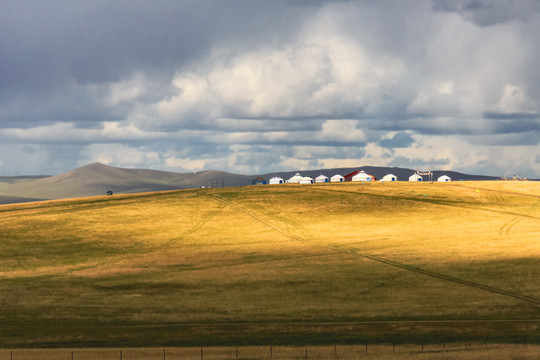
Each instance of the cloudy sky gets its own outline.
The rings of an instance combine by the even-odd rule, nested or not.
[[[0,175],[56,174],[96,161],[120,167],[157,169],[182,172],[214,169],[247,174],[279,171],[368,165],[453,170],[477,174],[540,177],[540,0],[384,0],[380,1],[134,0],[0,0]]]

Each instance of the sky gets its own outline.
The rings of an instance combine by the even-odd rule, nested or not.
[[[393,166],[424,170],[452,170],[475,174],[540,178],[540,0],[383,0],[379,1],[261,0],[86,0],[0,0],[0,176],[57,174],[94,162],[127,168],[140,168],[182,172],[217,170],[246,174],[339,167]]]

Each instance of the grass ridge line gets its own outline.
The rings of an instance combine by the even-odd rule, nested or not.
[[[540,195],[539,195],[524,193],[495,189],[491,189],[482,187],[473,187],[462,185],[452,184],[447,185],[458,188],[468,189],[471,190],[476,189],[480,189],[483,191],[498,193],[499,193],[516,196],[524,197],[528,197],[539,198],[540,200]]]
[[[540,300],[517,293],[483,284],[478,283],[446,275],[422,269],[377,256],[361,253],[350,249],[313,242],[288,233],[237,205],[210,194],[204,194],[214,200],[222,203],[246,215],[280,233],[290,238],[300,242],[321,247],[325,247],[341,253],[345,253],[355,255],[405,270],[447,281],[483,290],[505,296],[511,297],[540,307]]]
[[[430,204],[442,206],[465,208],[482,211],[500,214],[511,215],[519,217],[528,218],[538,220],[540,220],[540,217],[529,215],[527,214],[496,210],[492,209],[488,209],[481,207],[474,206],[461,204],[454,204],[449,202],[430,199],[420,198],[416,198],[401,196],[368,193],[364,192],[356,191],[350,191],[339,189],[331,189],[327,188],[315,187],[315,189],[319,191],[334,192],[352,194],[363,195],[386,198],[395,199],[405,200],[413,202],[425,203]]]

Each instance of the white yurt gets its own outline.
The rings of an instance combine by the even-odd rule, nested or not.
[[[423,180],[422,176],[419,175],[415,173],[409,177],[409,181],[414,182],[418,182],[423,181]]]
[[[439,182],[447,182],[451,181],[451,178],[450,177],[446,175],[444,175],[440,176],[437,180]]]
[[[321,174],[320,176],[319,174],[319,176],[315,178],[315,182],[318,183],[325,183],[329,182],[329,178],[326,176]]]
[[[302,176],[298,173],[295,174],[295,175],[288,180],[287,179],[286,183],[293,184],[298,184],[302,178]]]
[[[335,175],[330,178],[330,182],[344,182],[345,180],[343,176],[339,174],[337,174]]]
[[[277,177],[273,177],[269,180],[269,184],[283,184],[284,182],[285,181],[281,178],[276,176]]]
[[[298,182],[301,184],[313,184],[314,182],[314,180],[310,177],[302,177],[300,181]]]
[[[397,176],[396,176],[392,174],[388,174],[384,176],[380,181],[386,182],[397,181]]]
[[[363,181],[372,181],[376,179],[371,175],[368,174],[363,171],[360,171],[360,172],[352,177],[352,181],[354,182]]]

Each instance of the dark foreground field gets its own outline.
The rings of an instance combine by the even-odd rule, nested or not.
[[[79,348],[106,347],[250,346],[396,344],[439,344],[443,342],[540,343],[540,235],[540,184],[535,182],[467,182],[447,184],[347,184],[312,186],[275,186],[193,190],[79,199],[0,206],[0,346],[5,349],[47,347]]]
[[[223,360],[261,360],[274,359],[278,360],[307,359],[333,360],[340,359],[346,360],[365,359],[392,359],[427,360],[434,359],[473,360],[539,359],[540,353],[540,346],[527,344],[497,344],[482,342],[459,342],[454,343],[424,344],[369,344],[322,346],[258,346],[212,347],[158,348],[96,348],[74,349],[32,349],[0,350],[0,360],[16,359],[21,360],[53,360],[62,359],[85,360]]]

